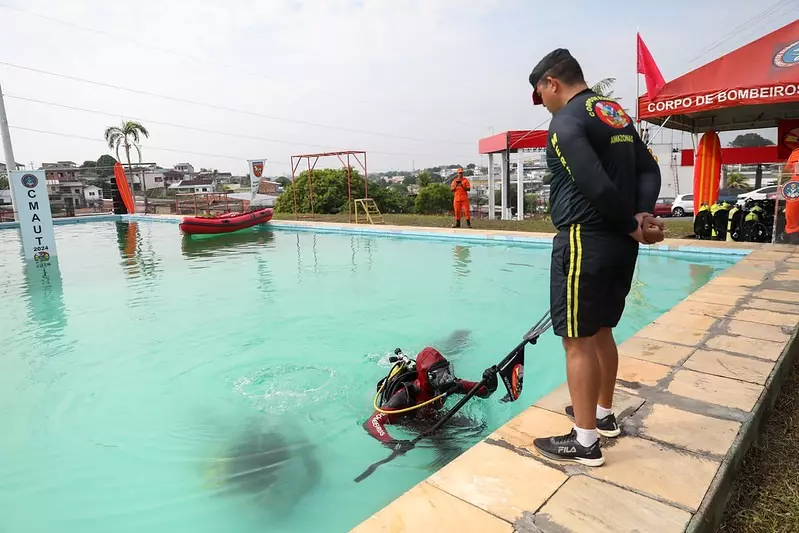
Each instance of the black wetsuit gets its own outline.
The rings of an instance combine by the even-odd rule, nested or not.
[[[555,114],[550,124],[547,151],[547,163],[552,176],[550,195],[552,221],[559,231],[554,240],[551,270],[551,310],[554,332],[561,337],[581,337],[594,335],[602,327],[615,327],[622,316],[626,296],[630,288],[638,252],[638,243],[628,235],[637,228],[635,213],[652,212],[659,193],[661,180],[659,167],[636,131],[633,122],[619,104],[586,89],[573,97],[566,106]]]

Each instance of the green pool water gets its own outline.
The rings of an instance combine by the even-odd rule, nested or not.
[[[259,228],[228,236],[186,241],[175,224],[93,222],[55,227],[60,260],[48,269],[23,267],[18,230],[0,230],[0,529],[3,533],[186,532],[339,532],[353,527],[565,380],[563,349],[550,331],[527,354],[524,392],[519,402],[501,404],[501,390],[493,399],[472,401],[444,440],[433,446],[428,443],[382,468],[360,485],[352,481],[367,465],[388,453],[360,427],[369,415],[376,382],[388,370],[388,356],[397,346],[412,354],[429,344],[450,351],[458,374],[471,380],[502,357],[548,308],[548,247],[477,244]],[[735,257],[642,255],[634,289],[616,338],[624,340],[735,261]],[[267,446],[274,466],[253,479],[229,475],[252,467],[252,462],[223,459],[251,455]]]

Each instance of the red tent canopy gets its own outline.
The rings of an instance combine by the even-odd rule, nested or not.
[[[479,154],[486,154],[506,151],[515,152],[521,149],[546,148],[548,134],[547,130],[513,130],[497,134],[479,140],[478,144]]]
[[[645,95],[639,98],[640,119],[660,125],[669,117],[666,127],[690,132],[721,131],[776,127],[779,120],[799,118],[799,19],[720,58],[667,83],[661,93],[651,100]]]

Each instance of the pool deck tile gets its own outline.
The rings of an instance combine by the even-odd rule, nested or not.
[[[753,295],[754,298],[769,300],[773,300],[782,302],[795,303],[793,304],[799,303],[799,295],[795,292],[784,290],[763,289],[755,292]]]
[[[562,532],[585,533],[679,533],[683,532],[691,516],[688,512],[621,488],[581,475],[577,475],[570,478],[536,515],[528,516],[517,522],[517,533],[537,531],[558,533]],[[531,527],[525,522],[532,522],[537,529]]]
[[[736,320],[747,321],[762,324],[769,324],[779,326],[784,326],[792,328],[796,326],[799,321],[799,315],[791,314],[787,313],[753,309],[741,309],[733,314],[732,318]]]
[[[681,361],[686,359],[692,352],[694,348],[685,346],[651,340],[641,337],[633,336],[621,344],[618,348],[619,355],[623,357],[638,359],[671,366],[675,366]]]
[[[723,305],[725,304],[710,303],[686,299],[671,309],[676,313],[681,314],[685,313],[719,318],[723,317],[731,313],[734,308],[733,304]]]
[[[645,399],[617,388],[614,392],[613,404],[613,408],[619,423],[629,416],[641,407]],[[567,406],[571,405],[571,401],[567,384],[563,384],[547,395],[537,401],[534,405],[560,415],[563,415]]]
[[[749,338],[781,343],[783,344],[789,340],[790,336],[781,327],[761,322],[753,322],[742,320],[729,320],[725,326],[727,332],[731,334]],[[753,352],[751,355],[757,355]]]
[[[513,522],[529,509],[537,509],[547,501],[568,478],[566,474],[537,461],[532,461],[510,449],[481,442],[429,478],[427,482],[452,495],[509,522]]]
[[[697,314],[676,312],[677,313],[666,313],[657,318],[653,323],[669,326],[674,326],[680,328],[704,333],[708,329],[716,322],[716,317],[710,316],[702,316]]]
[[[681,451],[638,437],[626,436],[605,445],[603,451],[606,462],[602,467],[586,469],[586,474],[596,479],[609,482],[646,496],[694,511],[697,510],[721,462]]]
[[[714,351],[699,350],[686,361],[683,367],[696,371],[712,375],[730,378],[760,385],[764,385],[774,366],[774,362],[758,360]]]
[[[545,436],[568,433],[573,426],[573,422],[564,414],[558,414],[554,412],[536,407],[531,407],[518,415],[492,433],[488,438],[494,440],[501,440],[517,448],[536,453],[533,446],[533,439]]]
[[[683,368],[677,372],[666,390],[674,395],[716,405],[749,412],[753,408],[763,389],[760,385],[742,382],[734,379],[711,375]]]
[[[663,342],[677,344],[685,346],[697,346],[704,336],[706,331],[695,329],[686,329],[669,324],[669,325],[653,323],[639,331],[636,335],[642,338]]]
[[[706,346],[711,349],[751,356],[766,360],[775,361],[779,358],[785,348],[787,339],[782,342],[776,342],[754,339],[742,336],[734,336],[720,335],[711,338],[707,341]]]
[[[755,298],[752,298],[743,304],[743,308],[761,309],[770,311],[787,313],[795,315],[799,315],[799,304],[793,304]]]
[[[740,422],[721,419],[680,410],[676,408],[660,404],[653,404],[651,408],[642,409],[626,421],[625,428],[628,432],[650,439],[671,444],[683,449],[699,453],[723,456],[731,446],[741,426]]]
[[[422,482],[414,487],[351,531],[355,533],[392,533],[430,531],[443,532],[470,531],[490,533],[513,533],[513,527],[509,523],[494,516],[435,487],[426,482]]]
[[[628,357],[620,356],[619,361],[617,375],[617,382],[620,387],[624,389],[638,389],[641,385],[654,386],[661,380],[665,378],[673,369],[669,366]]]

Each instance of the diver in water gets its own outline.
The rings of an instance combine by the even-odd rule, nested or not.
[[[446,397],[452,394],[467,394],[477,383],[460,379],[455,376],[450,362],[438,351],[431,347],[426,347],[418,355],[415,361],[403,355],[399,349],[395,350],[396,357],[391,358],[395,363],[388,375],[379,382],[374,403],[375,411],[363,425],[368,433],[383,444],[393,447],[401,446],[407,442],[394,439],[384,427],[389,424],[415,425],[414,422],[431,420],[444,405]],[[496,374],[487,370],[484,376],[488,382],[477,391],[476,397],[487,398],[496,391],[498,383]]]

